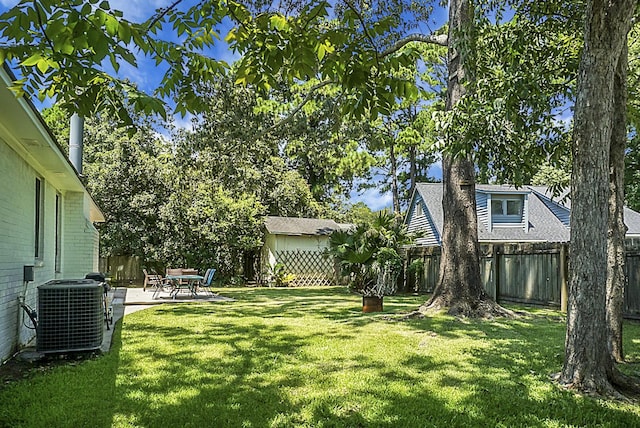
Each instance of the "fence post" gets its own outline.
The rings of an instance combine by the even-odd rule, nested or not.
[[[405,256],[403,260],[403,275],[402,288],[402,292],[407,292],[408,284],[409,280],[408,277],[409,275],[408,270],[408,266],[410,265],[409,261],[411,257],[411,253],[410,249],[407,249],[404,254]]]
[[[565,313],[567,312],[568,295],[567,276],[568,271],[567,260],[567,243],[562,243],[560,247],[560,264],[559,268],[560,272],[560,280],[561,302],[561,311]]]
[[[494,255],[493,259],[494,263],[493,269],[494,275],[494,283],[495,303],[499,302],[500,298],[501,290],[501,283],[502,279],[500,275],[501,258],[503,251],[504,253],[504,248],[502,244],[497,244],[494,248]]]

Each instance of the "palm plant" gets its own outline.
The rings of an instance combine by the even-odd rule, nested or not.
[[[350,288],[366,297],[381,297],[395,292],[396,280],[402,268],[402,258],[399,252],[401,246],[409,243],[411,238],[401,220],[388,212],[379,212],[371,225],[361,224],[352,229],[336,231],[331,235],[329,243],[329,252],[340,265],[340,274],[348,279]]]

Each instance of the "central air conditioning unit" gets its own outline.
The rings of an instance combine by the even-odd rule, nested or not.
[[[103,308],[103,286],[94,280],[86,279],[70,280],[56,280],[50,281],[38,287],[38,316],[37,339],[36,347],[38,352],[47,353],[96,350],[100,348],[103,338],[104,317]]]

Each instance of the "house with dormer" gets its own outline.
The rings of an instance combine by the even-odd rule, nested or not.
[[[545,186],[524,186],[520,188],[504,185],[488,185],[478,184],[476,188],[476,201],[478,221],[478,235],[480,243],[565,243],[570,241],[570,201],[566,193],[556,196]],[[422,183],[417,185],[405,220],[410,232],[420,232],[421,236],[415,243],[419,246],[440,246],[443,227],[443,213],[442,202],[443,188],[442,183]],[[640,214],[625,207],[625,222],[627,226],[627,237],[640,237]]]
[[[488,185],[478,184],[476,188],[476,199],[481,278],[487,293],[499,301],[506,301],[564,307],[568,293],[567,288],[570,232],[571,228],[570,219],[571,201],[567,194],[555,195],[546,187],[525,185],[519,188],[505,185]],[[409,232],[418,233],[419,238],[407,251],[407,266],[414,266],[407,272],[405,289],[413,291],[432,291],[438,280],[443,228],[443,183],[421,183],[416,186],[405,220]],[[624,212],[627,242],[625,301],[624,312],[627,316],[640,317],[640,214],[626,207]]]

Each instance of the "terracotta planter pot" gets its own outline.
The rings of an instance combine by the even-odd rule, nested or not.
[[[371,296],[372,297],[363,296],[363,307],[362,311],[365,313],[376,312],[383,312],[383,297]]]

